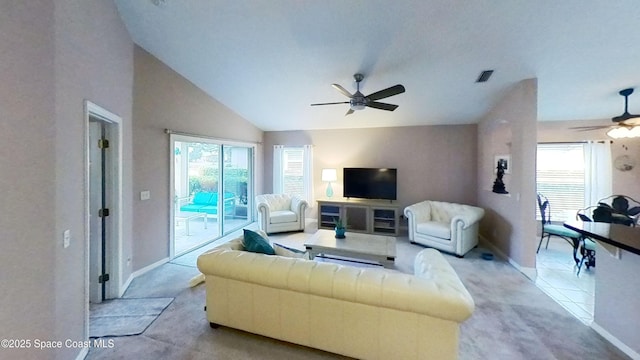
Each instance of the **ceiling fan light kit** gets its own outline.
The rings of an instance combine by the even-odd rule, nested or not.
[[[636,126],[640,124],[640,115],[633,115],[628,112],[628,97],[634,92],[634,88],[628,88],[620,91],[619,94],[625,98],[625,103],[624,112],[622,115],[612,118],[612,122],[616,122],[621,126],[613,128],[607,132],[607,135],[615,139],[640,137],[640,126]]]
[[[640,137],[640,126],[624,127],[616,127],[608,131],[607,134],[610,137],[615,139]]]
[[[345,104],[349,104],[349,109],[345,115],[349,115],[358,110],[362,110],[368,107],[389,111],[393,111],[399,106],[397,105],[380,102],[376,101],[382,99],[406,92],[404,86],[399,84],[376,92],[366,96],[360,92],[360,83],[364,78],[363,74],[356,73],[354,77],[357,87],[357,91],[353,94],[349,93],[345,88],[338,84],[332,84],[332,87],[344,95],[350,98],[350,100],[342,102],[319,103],[311,104],[311,106]]]

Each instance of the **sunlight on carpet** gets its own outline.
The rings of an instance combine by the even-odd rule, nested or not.
[[[145,331],[148,327],[175,298],[126,298],[109,300],[100,303],[94,303],[90,304],[90,325],[89,334],[91,338],[110,336],[119,336],[138,335]]]

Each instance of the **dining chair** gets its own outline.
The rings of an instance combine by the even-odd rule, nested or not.
[[[538,253],[545,236],[547,239],[545,249],[548,248],[549,241],[551,236],[556,236],[561,238],[573,246],[573,257],[576,265],[580,265],[580,259],[576,256],[584,236],[577,232],[567,228],[562,225],[554,224],[551,223],[551,215],[550,204],[547,198],[543,194],[539,193],[537,195],[537,200],[541,216],[541,222],[542,226],[541,231],[541,236],[536,253]]]

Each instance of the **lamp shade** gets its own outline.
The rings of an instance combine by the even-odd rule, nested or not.
[[[337,174],[336,169],[323,169],[322,171],[322,175],[321,177],[322,181],[328,182],[332,182],[337,180]]]

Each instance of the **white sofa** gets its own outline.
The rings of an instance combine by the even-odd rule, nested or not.
[[[307,201],[295,195],[283,194],[264,194],[256,196],[256,206],[258,214],[258,222],[260,229],[268,233],[272,233],[304,230],[305,224],[305,211],[308,206]]]
[[[405,208],[404,213],[408,220],[408,230],[409,238],[412,243],[418,243],[460,256],[464,255],[478,244],[478,236],[479,222],[484,215],[484,209],[469,205],[427,200],[412,205]]]
[[[415,258],[415,275],[377,268],[361,268],[314,261],[306,259],[267,255],[242,251],[242,239],[237,239],[228,244],[211,250],[199,256],[196,264],[205,277],[206,287],[206,316],[212,327],[225,326],[360,359],[457,359],[460,323],[470,317],[475,309],[473,300],[453,269],[436,249],[424,249]]]

